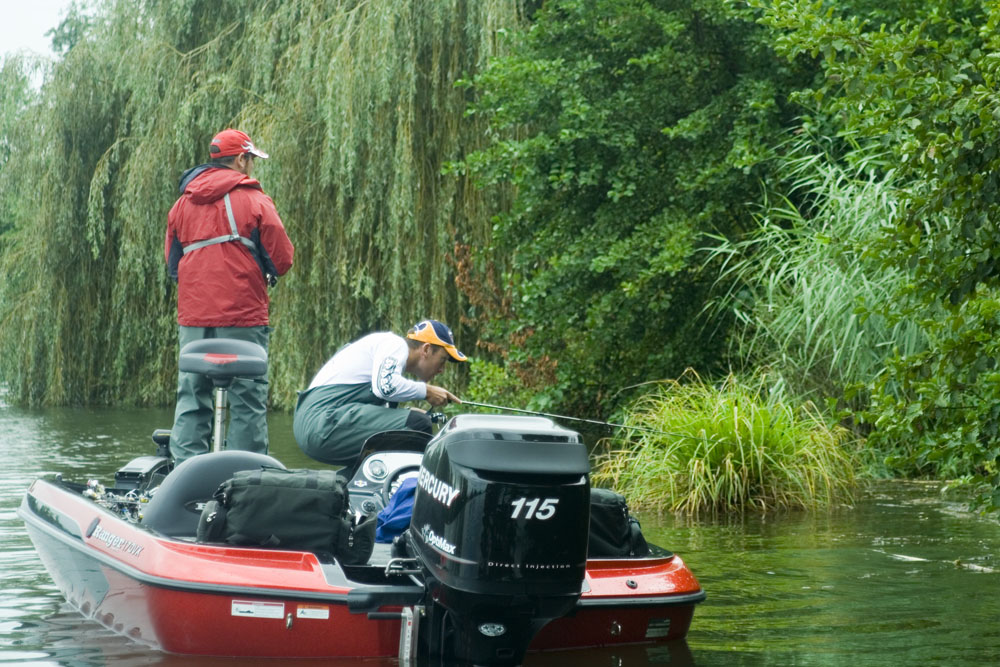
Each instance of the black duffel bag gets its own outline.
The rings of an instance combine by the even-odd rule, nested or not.
[[[630,515],[625,497],[611,490],[592,487],[590,491],[590,531],[588,551],[588,558],[612,558],[641,557],[649,554],[649,548],[641,532],[641,528],[637,519]]]
[[[335,472],[325,470],[262,468],[254,470],[240,471],[221,485],[202,511],[197,532],[197,541],[331,553],[343,564],[366,563],[373,550],[375,531],[375,520],[368,518],[355,525],[349,510],[346,480]]]

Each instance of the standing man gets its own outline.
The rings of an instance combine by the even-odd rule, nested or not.
[[[178,284],[178,318],[180,347],[196,339],[228,337],[253,342],[267,349],[269,337],[268,298],[267,288],[291,268],[294,250],[271,198],[264,193],[259,182],[251,177],[255,159],[269,156],[255,146],[246,132],[228,128],[211,139],[209,163],[190,168],[182,175],[179,187],[181,195],[169,212],[165,243],[165,257],[170,275]],[[211,438],[213,383],[202,375],[180,372],[170,452],[176,463],[208,451]],[[227,433],[227,448],[266,453],[268,449],[266,410],[268,390],[266,376],[261,380],[235,379],[229,389],[230,423]]]
[[[407,430],[431,433],[431,420],[423,410],[396,409],[396,403],[425,400],[433,406],[462,402],[450,392],[429,382],[444,369],[446,362],[464,362],[468,358],[456,348],[452,331],[438,320],[423,320],[410,329],[405,338],[390,332],[373,333],[343,347],[319,370],[307,390],[300,394],[293,422],[294,436],[301,449],[312,458],[328,464],[348,466],[354,462],[368,437],[382,431]],[[403,378],[403,372],[415,375],[419,381]]]

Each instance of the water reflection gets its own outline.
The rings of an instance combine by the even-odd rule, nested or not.
[[[906,656],[918,663],[993,664],[1000,660],[1000,636],[991,621],[1000,611],[996,593],[1000,579],[996,569],[1000,530],[995,520],[970,515],[961,504],[942,499],[936,485],[885,483],[873,486],[857,506],[825,514],[791,514],[726,522],[666,522],[650,532],[685,556],[709,594],[710,603],[699,608],[689,638],[698,665],[721,664],[886,664],[890,656]]]
[[[677,551],[689,564],[708,593],[708,601],[697,608],[687,644],[530,655],[525,665],[696,665],[703,667],[719,665],[886,665],[903,659],[914,664],[982,665],[1000,662],[1000,527],[994,519],[971,515],[961,503],[942,498],[936,485],[889,483],[874,486],[853,507],[822,514],[792,513],[711,520],[683,520],[672,517],[641,517],[648,539]],[[111,478],[117,468],[132,457],[152,453],[151,431],[171,424],[171,410],[64,409],[29,411],[0,406],[0,443],[5,459],[0,481],[0,663],[44,665],[203,665],[212,667],[237,664],[234,660],[169,656],[153,652],[85,620],[64,603],[38,559],[15,512],[25,489],[39,473],[62,472],[67,478]],[[290,415],[270,416],[271,453],[291,468],[314,465],[293,444]],[[359,661],[298,661],[302,665],[354,665]],[[364,665],[395,665],[395,661],[368,661]],[[264,660],[268,667],[289,662]],[[239,659],[241,667],[255,662]]]

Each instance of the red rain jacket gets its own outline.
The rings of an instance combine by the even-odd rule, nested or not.
[[[285,274],[292,265],[294,249],[271,198],[264,193],[258,181],[232,169],[203,165],[188,171],[181,181],[182,194],[169,212],[164,251],[169,273],[178,283],[178,323],[183,326],[202,327],[243,327],[267,325],[269,300],[263,271],[278,276]],[[254,241],[258,250],[258,257],[240,241],[230,241],[207,246],[183,254],[183,246],[231,233],[224,202],[225,193],[229,193],[239,235]]]

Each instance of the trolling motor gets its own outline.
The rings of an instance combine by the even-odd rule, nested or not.
[[[264,375],[267,370],[267,351],[261,346],[253,342],[223,338],[193,340],[180,350],[179,367],[181,371],[201,374],[212,380],[214,388],[213,451],[220,451],[225,448],[226,414],[228,410],[228,389],[235,378],[255,379]]]

